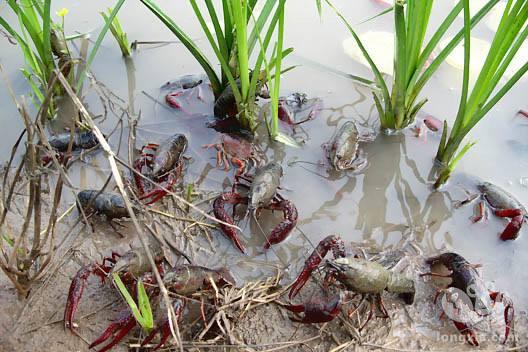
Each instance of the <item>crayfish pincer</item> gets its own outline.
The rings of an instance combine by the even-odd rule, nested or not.
[[[523,204],[508,192],[500,187],[489,182],[482,182],[477,187],[480,192],[482,197],[492,209],[495,215],[502,218],[510,218],[511,220],[501,234],[500,239],[504,241],[509,240],[515,240],[519,235],[523,223],[528,214]],[[473,219],[473,223],[479,221],[485,216],[485,206],[484,202],[481,202],[479,208],[481,213]]]
[[[507,341],[511,327],[514,321],[514,309],[512,300],[500,292],[487,290],[483,280],[476,269],[480,265],[475,265],[470,263],[460,255],[452,252],[448,252],[427,259],[426,263],[432,266],[438,264],[444,265],[451,273],[447,275],[431,272],[423,274],[421,276],[444,277],[452,279],[446,290],[440,290],[438,293],[444,292],[452,297],[456,295],[449,291],[455,289],[459,290],[456,296],[460,299],[454,302],[457,308],[454,312],[468,312],[475,313],[479,316],[486,316],[491,314],[493,305],[497,302],[502,302],[504,306],[505,332],[505,337],[503,343]],[[456,315],[450,315],[456,328],[463,334],[468,342],[474,346],[478,346],[478,341],[469,314],[456,313]],[[461,299],[467,297],[471,305],[469,308]],[[460,306],[465,306],[466,309],[461,309]]]
[[[280,164],[273,162],[263,167],[257,169],[254,178],[239,176],[233,186],[231,192],[225,192],[215,199],[213,203],[213,209],[215,217],[219,220],[229,224],[234,224],[234,221],[225,208],[226,204],[233,204],[234,207],[239,204],[246,204],[248,208],[247,213],[251,213],[252,217],[257,217],[261,209],[279,210],[283,212],[283,220],[273,228],[270,234],[266,238],[264,249],[268,249],[273,245],[281,242],[286,238],[296,225],[298,216],[297,210],[294,204],[277,193],[280,184],[280,180],[283,174],[283,170]],[[245,249],[236,232],[235,228],[222,224],[219,225],[225,235],[233,241],[236,246],[241,252],[245,253]],[[248,195],[241,195],[236,190],[237,186],[249,188]],[[251,183],[249,185],[240,183],[241,179]]]
[[[327,272],[325,282],[331,282],[333,278],[343,285],[346,291],[350,291],[358,294],[365,295],[371,304],[369,315],[367,319],[360,329],[364,327],[372,317],[375,303],[374,299],[378,302],[380,310],[387,318],[388,315],[381,298],[382,291],[386,291],[398,294],[406,304],[413,304],[415,292],[414,281],[398,273],[390,271],[377,263],[361,258],[346,256],[344,243],[338,235],[330,235],[321,241],[306,261],[302,271],[292,286],[289,295],[290,300],[296,296],[307,281],[314,270],[320,266],[321,262],[327,253],[332,250],[335,259],[326,261],[323,265]],[[304,312],[304,318],[299,322],[308,323],[318,323],[328,321],[339,313],[343,294],[338,297],[334,297],[326,304],[322,304],[311,302],[305,304],[285,306],[288,310],[299,313]]]

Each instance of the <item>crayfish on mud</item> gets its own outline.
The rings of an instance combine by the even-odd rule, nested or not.
[[[140,156],[134,163],[134,178],[138,191],[139,200],[148,200],[146,205],[154,203],[159,200],[167,194],[166,190],[170,190],[176,183],[183,171],[183,154],[187,147],[188,142],[186,136],[182,134],[175,134],[159,144],[150,143],[142,147]],[[143,177],[137,174],[139,173],[159,185],[152,187],[147,185]]]
[[[482,182],[477,187],[481,194],[480,195],[483,200],[479,205],[479,214],[471,221],[476,222],[481,220],[486,216],[485,201],[492,209],[495,215],[502,218],[510,218],[511,220],[501,234],[500,239],[504,241],[509,240],[515,240],[519,235],[523,223],[528,214],[522,203],[504,189],[489,182]]]
[[[89,277],[93,274],[98,276],[103,283],[112,273],[118,273],[121,279],[133,297],[136,293],[136,283],[140,280],[147,284],[147,293],[150,299],[158,297],[160,293],[144,251],[140,250],[132,250],[121,256],[114,252],[109,258],[104,258],[101,264],[90,264],[83,267],[78,271],[71,283],[64,314],[65,327],[74,329],[73,319]],[[169,293],[180,296],[173,299],[172,304],[177,319],[181,318],[186,302],[184,296],[188,297],[193,294],[211,289],[213,284],[218,288],[235,285],[235,281],[227,269],[223,268],[217,269],[210,269],[202,266],[182,264],[174,267],[165,272],[162,264],[163,258],[159,255],[155,257],[159,272],[163,278],[163,282]],[[99,352],[108,351],[122,340],[136,325],[136,320],[128,308],[119,313],[118,319],[109,325],[99,337],[90,344],[89,348],[93,348],[111,340]],[[154,350],[163,346],[171,335],[168,318],[158,319],[159,323],[143,341],[142,346],[150,342],[160,333],[160,341]],[[166,308],[161,310],[166,312]]]
[[[76,204],[80,214],[84,212],[84,216],[88,217],[94,214],[103,216],[111,227],[119,234],[123,237],[123,236],[114,225],[119,223],[113,222],[116,220],[130,217],[123,198],[120,194],[109,193],[96,190],[82,190],[77,195],[77,200]]]
[[[203,145],[202,147],[207,149],[214,148],[217,150],[216,161],[217,168],[223,166],[225,171],[229,171],[231,167],[230,165],[235,165],[237,169],[234,176],[242,176],[246,171],[247,162],[250,161],[258,167],[263,159],[263,153],[259,151],[254,144],[242,137],[226,134],[221,134],[220,142],[212,144]]]
[[[512,300],[500,292],[487,290],[483,280],[476,269],[479,265],[470,264],[467,260],[460,255],[452,252],[448,252],[427,259],[426,263],[431,266],[438,264],[444,265],[451,273],[446,275],[432,272],[421,274],[425,276],[450,278],[451,282],[446,289],[438,291],[434,301],[436,303],[439,294],[443,292],[452,297],[455,296],[455,305],[457,308],[452,314],[448,314],[455,326],[465,337],[469,344],[475,346],[479,345],[474,329],[476,325],[470,314],[465,314],[459,313],[465,311],[459,306],[464,306],[465,310],[476,314],[481,317],[490,315],[492,311],[492,306],[497,302],[502,302],[504,306],[505,332],[505,337],[503,343],[507,341],[511,327],[514,321],[514,309]],[[464,297],[468,298],[466,303],[460,300]],[[454,293],[449,290],[457,289],[459,291]]]
[[[308,280],[312,272],[319,267],[326,254],[332,249],[334,260],[327,260],[324,264],[327,273],[325,283],[337,280],[345,290],[355,294],[366,295],[366,299],[370,302],[370,311],[367,319],[360,328],[361,331],[372,318],[376,301],[384,316],[389,317],[381,297],[382,292],[386,291],[398,294],[406,304],[414,303],[415,288],[414,281],[398,273],[390,271],[377,263],[364,259],[346,255],[344,242],[338,235],[330,235],[321,241],[305,262],[304,268],[294,283],[289,293],[289,298],[293,299],[297,295]],[[297,314],[304,313],[301,319],[291,319],[303,323],[319,323],[331,321],[340,313],[345,295],[343,291],[324,302],[314,301],[303,304],[295,304],[286,305],[285,308]]]
[[[213,203],[213,210],[215,217],[219,220],[229,224],[234,224],[234,215],[235,209],[238,204],[246,204],[248,207],[246,214],[250,213],[256,219],[262,209],[278,210],[283,212],[284,219],[274,227],[270,234],[266,238],[264,249],[268,249],[273,245],[282,242],[296,226],[298,215],[297,209],[294,204],[277,193],[283,173],[283,169],[278,163],[272,162],[256,170],[254,177],[238,176],[233,186],[231,192],[225,192],[215,199]],[[219,225],[224,234],[233,241],[235,245],[241,252],[245,253],[245,248],[238,236],[235,228],[220,223]],[[238,185],[249,189],[247,195],[242,195],[236,191]],[[233,216],[229,215],[225,208],[226,204],[233,204]],[[242,184],[240,180],[245,180],[251,184],[248,185]]]

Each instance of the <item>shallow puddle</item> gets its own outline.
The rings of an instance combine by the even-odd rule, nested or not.
[[[346,120],[354,120],[365,133],[377,129],[377,117],[369,90],[309,62],[311,60],[346,73],[368,75],[368,70],[345,54],[340,43],[350,35],[328,10],[320,21],[315,5],[304,0],[289,0],[287,10],[287,45],[295,46],[295,53],[287,59],[286,65],[300,65],[283,77],[281,89],[284,95],[298,91],[322,99],[324,107],[317,117],[293,130],[284,124],[282,129],[303,142],[301,149],[262,142],[268,160],[279,161],[284,168],[282,195],[296,204],[299,212],[298,225],[287,240],[266,253],[261,253],[264,238],[255,224],[240,223],[246,230],[242,237],[249,247],[249,256],[242,256],[227,239],[216,231],[214,239],[216,254],[207,265],[229,265],[239,280],[257,279],[272,272],[274,264],[287,267],[293,279],[314,245],[329,234],[340,234],[346,242],[373,242],[385,248],[397,247],[411,238],[427,256],[447,249],[458,252],[471,262],[482,264],[485,279],[493,282],[494,288],[509,293],[520,312],[528,303],[528,273],[523,266],[528,265],[528,242],[525,228],[517,241],[501,242],[498,237],[507,221],[490,216],[489,221],[473,224],[470,219],[475,213],[474,204],[455,209],[456,202],[467,198],[466,190],[474,194],[477,180],[489,180],[513,193],[523,204],[528,204],[528,120],[515,112],[527,107],[526,94],[528,83],[524,80],[494,108],[468,138],[479,142],[462,160],[448,185],[437,191],[432,191],[433,175],[431,170],[440,135],[432,133],[419,137],[410,129],[391,135],[379,134],[374,142],[360,144],[368,162],[360,172],[329,172],[327,165],[316,165],[325,161],[323,146]],[[160,88],[164,83],[181,75],[200,72],[199,67],[181,45],[176,43],[163,46],[141,46],[132,59],[124,61],[112,37],[108,37],[93,65],[94,74],[115,94],[125,99],[133,99],[134,111],[140,114],[137,130],[136,149],[148,142],[158,142],[175,133],[186,133],[190,143],[186,154],[191,158],[183,181],[207,191],[220,191],[232,185],[233,169],[228,173],[215,167],[215,151],[202,149],[202,145],[219,141],[219,134],[205,126],[212,113],[211,94],[206,84],[202,85],[204,102],[192,96],[183,99],[183,111],[169,108],[164,102],[164,95]],[[423,93],[430,98],[418,118],[432,116],[452,122],[458,106],[461,72],[444,63]],[[127,3],[120,15],[123,26],[132,40],[173,40],[172,36],[154,17],[137,3]],[[101,187],[110,171],[101,152],[88,155],[72,169],[71,179],[79,189]],[[105,1],[71,2],[65,28],[78,31],[94,30],[93,39],[101,22],[97,11],[108,5]],[[1,159],[6,160],[21,126],[5,86],[0,84],[0,103],[3,108],[0,121],[4,127],[0,141]],[[18,94],[26,94],[28,89],[16,68],[21,60],[13,46],[1,39],[2,63]],[[363,0],[338,3],[351,23],[358,23],[385,8],[374,1]],[[206,44],[194,21],[189,7],[166,1],[163,5],[186,28],[191,28],[191,35]],[[386,16],[356,27],[358,31],[391,31],[392,16]],[[263,227],[268,230],[281,218],[264,212]],[[493,32],[483,24],[474,32],[478,37],[489,40]],[[100,126],[106,134],[116,126],[115,117],[110,115]],[[125,123],[120,151],[121,158],[127,160],[127,127]],[[94,115],[101,114],[97,98],[92,94],[87,97],[88,106],[94,107]],[[120,139],[118,130],[109,138],[113,148],[117,149]],[[445,14],[449,5],[438,2],[438,14]],[[433,16],[434,24],[443,16]],[[71,194],[64,201],[72,201]]]

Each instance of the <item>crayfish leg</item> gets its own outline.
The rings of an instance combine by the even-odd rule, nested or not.
[[[158,326],[152,330],[152,332],[145,338],[141,344],[141,348],[151,342],[159,331],[161,335],[160,338],[160,342],[153,348],[153,352],[154,351],[162,347],[166,343],[168,339],[171,335],[170,323],[166,317],[161,324],[161,326]],[[177,321],[181,318],[182,311],[185,306],[185,302],[180,299],[174,300],[173,307],[174,311]]]

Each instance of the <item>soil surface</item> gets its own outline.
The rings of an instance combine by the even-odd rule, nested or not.
[[[440,319],[441,305],[433,303],[436,287],[430,280],[422,278],[419,274],[430,270],[424,263],[424,257],[418,254],[405,254],[392,270],[414,278],[416,285],[416,295],[414,304],[406,305],[393,294],[383,293],[384,303],[390,317],[386,319],[381,317],[381,312],[376,308],[376,316],[359,332],[359,326],[364,323],[368,313],[369,304],[365,301],[356,311],[360,298],[356,297],[342,307],[342,312],[352,313],[349,318],[343,313],[328,324],[301,324],[291,321],[292,314],[281,306],[287,303],[287,285],[292,281],[286,274],[277,285],[270,286],[269,292],[277,291],[284,293],[264,305],[256,300],[246,307],[238,307],[225,311],[231,327],[230,334],[223,334],[213,328],[196,347],[186,342],[185,350],[202,350],[213,344],[218,348],[253,351],[330,351],[345,350],[349,351],[380,350],[411,351],[424,350],[443,351],[448,350],[469,351],[475,348],[466,343],[449,319]],[[19,300],[15,291],[2,275],[0,285],[0,345],[2,351],[88,351],[88,344],[97,338],[125,306],[115,290],[108,285],[102,285],[96,277],[90,277],[75,319],[75,334],[64,328],[62,318],[70,282],[80,266],[98,258],[110,248],[126,250],[127,238],[109,237],[106,222],[95,222],[95,233],[87,227],[78,226],[78,235],[71,235],[72,242],[68,250],[53,263],[44,281],[33,288],[28,299]],[[506,345],[501,344],[504,334],[504,325],[501,304],[497,304],[491,316],[485,318],[477,331],[481,350],[525,350],[528,342],[528,319],[522,307],[517,307],[514,328]],[[293,301],[296,303],[327,299],[338,291],[335,287],[324,291],[318,283],[320,275],[315,275]],[[180,325],[185,341],[189,341],[204,326],[191,305]],[[142,337],[141,331],[136,327],[113,351],[133,350]],[[208,334],[217,335],[215,341]],[[209,309],[207,315],[215,313]]]

